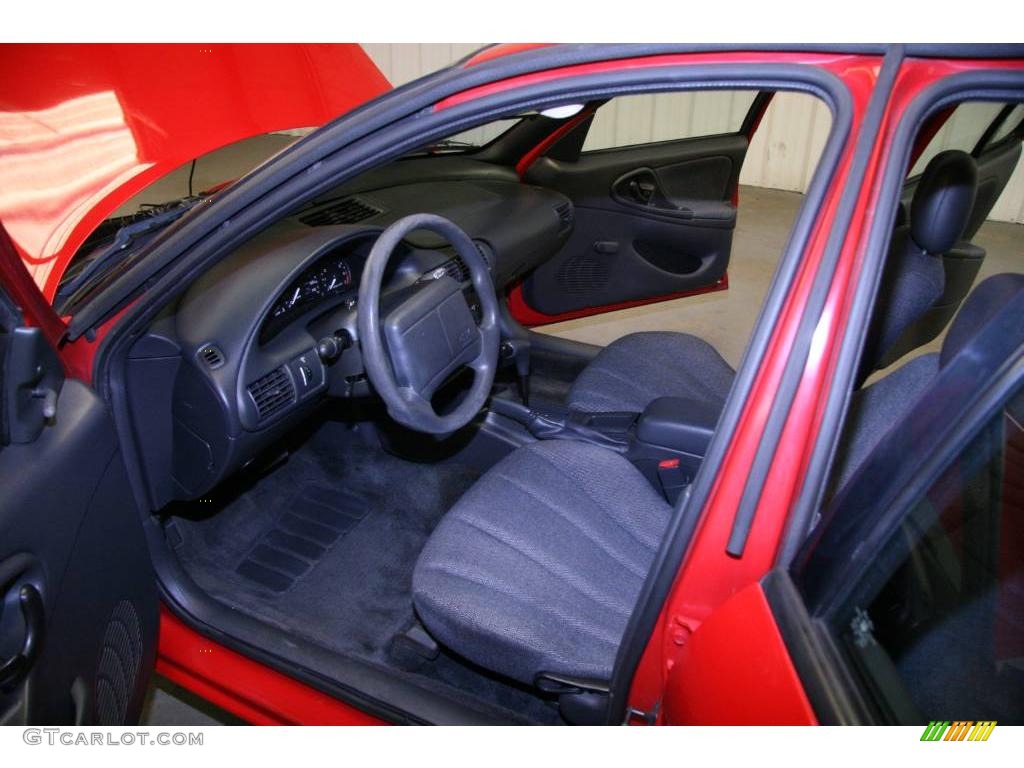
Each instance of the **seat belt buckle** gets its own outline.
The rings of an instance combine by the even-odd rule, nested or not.
[[[668,502],[674,505],[683,489],[689,485],[692,479],[689,470],[683,466],[680,457],[670,457],[659,460],[657,464],[657,473],[663,494]]]

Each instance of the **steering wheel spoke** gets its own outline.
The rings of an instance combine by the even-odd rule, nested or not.
[[[360,287],[358,323],[363,356],[370,381],[384,400],[393,419],[409,427],[433,434],[449,433],[469,423],[484,404],[494,380],[499,339],[497,299],[487,264],[468,236],[451,221],[429,214],[419,214],[398,220],[383,232],[369,254]],[[380,310],[380,296],[384,272],[392,253],[404,237],[416,229],[425,229],[446,237],[467,266],[482,310],[479,326],[465,298],[463,285],[445,275],[407,294],[382,317]],[[462,366],[474,370],[474,380],[467,395],[453,411],[441,417],[430,404],[430,397]]]

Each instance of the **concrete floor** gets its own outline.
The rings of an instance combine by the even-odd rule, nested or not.
[[[218,708],[165,678],[155,675],[143,706],[140,724],[146,726],[168,726],[187,727],[191,726],[246,725],[243,721],[229,713]]]
[[[753,187],[741,187],[740,208],[729,271],[729,290],[624,310],[595,317],[564,322],[539,329],[554,335],[604,346],[622,335],[643,330],[671,330],[692,333],[712,343],[732,366],[738,366],[800,204],[801,194]],[[142,725],[198,725],[239,724],[238,719],[210,705],[163,678],[156,678],[144,709]],[[295,139],[291,137],[267,136],[225,149],[198,163],[192,188],[197,192],[224,179],[236,178]],[[988,251],[978,281],[990,275],[1010,271],[1021,271],[1024,266],[1024,225],[989,222],[982,227],[974,242]],[[143,196],[122,209],[121,214],[135,209],[139,202],[160,202],[187,194],[188,165],[151,187]],[[939,349],[942,337],[906,358]]]

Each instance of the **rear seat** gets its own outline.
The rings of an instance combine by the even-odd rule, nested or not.
[[[849,411],[844,437],[837,456],[837,471],[834,475],[833,489],[841,489],[873,452],[890,428],[895,428],[944,367],[982,330],[987,323],[1024,291],[1024,274],[1001,274],[986,279],[971,292],[954,320],[944,341],[941,352],[923,355],[913,359],[888,375],[854,394]]]

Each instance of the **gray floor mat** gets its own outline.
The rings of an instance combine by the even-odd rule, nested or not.
[[[443,652],[437,659],[409,665],[393,658],[389,651],[392,640],[414,621],[411,593],[412,570],[423,544],[443,515],[480,474],[475,469],[455,463],[423,464],[406,461],[360,444],[338,424],[327,424],[283,464],[247,487],[226,488],[224,498],[215,498],[213,515],[208,504],[195,505],[204,517],[176,516],[173,520],[182,540],[177,550],[182,564],[199,585],[221,602],[332,650],[455,687],[486,703],[516,711],[533,721],[550,722],[558,718],[553,705]]]

